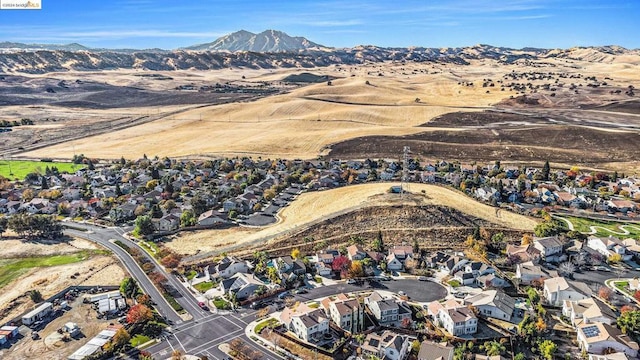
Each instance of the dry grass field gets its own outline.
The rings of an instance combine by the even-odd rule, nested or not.
[[[256,70],[234,69],[206,72],[162,72],[158,74],[172,76],[168,82],[140,76],[139,72],[120,71],[82,74],[92,81],[102,81],[115,86],[137,86],[157,91],[187,84],[207,84],[233,82],[252,84],[268,82],[276,86],[288,75],[305,72],[336,77],[331,84],[319,83],[297,88],[283,94],[268,96],[252,102],[240,102],[191,108],[183,104],[183,111],[143,124],[28,152],[22,155],[34,157],[70,158],[75,152],[98,158],[136,158],[144,155],[205,157],[241,155],[290,158],[313,158],[327,153],[330,145],[354,138],[369,136],[401,136],[440,130],[459,131],[460,127],[440,128],[417,127],[442,114],[460,111],[480,111],[503,103],[506,98],[519,95],[513,90],[500,91],[499,87],[484,88],[483,79],[501,80],[502,76],[513,72],[549,72],[613,78],[608,85],[623,88],[640,80],[635,64],[616,62],[606,64],[564,59],[545,59],[542,64],[504,64],[489,60],[476,60],[469,66],[423,63],[390,63],[355,66],[335,66],[313,69],[275,69]],[[581,104],[599,105],[608,101],[624,100],[624,95],[612,96],[603,90],[574,96],[565,88],[565,92],[572,96],[542,97],[546,109],[557,107],[565,109],[577,108]],[[174,106],[140,109],[144,113],[174,111]],[[114,117],[124,109],[100,110],[100,118],[105,119],[111,111]],[[63,79],[72,80],[81,75],[75,73],[53,74]],[[475,86],[464,86],[472,82]]]
[[[386,183],[376,183],[344,187],[326,191],[304,193],[279,213],[280,222],[262,229],[248,228],[234,228],[222,230],[208,230],[181,234],[165,245],[178,253],[191,255],[196,253],[223,249],[232,245],[264,242],[302,229],[309,224],[355,209],[373,206],[406,204],[410,206],[417,205],[445,205],[461,212],[496,224],[508,228],[530,231],[536,226],[536,220],[509,212],[503,211],[475,201],[460,193],[447,188],[425,184],[411,184],[409,191],[417,196],[407,197],[403,203],[398,194],[386,194],[392,184]],[[421,199],[416,204],[416,198]]]
[[[488,94],[479,87],[458,86],[458,78],[473,79],[484,76],[468,67],[457,69],[454,76],[446,69],[427,64],[406,65],[406,75],[402,74],[399,64],[348,69],[334,67],[306,70],[318,74],[342,77],[332,81],[331,87],[325,83],[315,84],[293,90],[286,94],[267,97],[254,102],[217,105],[187,111],[139,126],[29,152],[23,155],[34,157],[52,156],[69,158],[75,152],[98,158],[138,157],[145,153],[149,155],[189,156],[216,155],[246,155],[295,158],[315,158],[326,146],[338,141],[366,135],[403,135],[425,130],[415,127],[439,115],[454,111],[484,109],[504,98],[505,94],[496,92]],[[247,81],[276,81],[301,70],[248,71]],[[238,69],[224,73],[232,80],[242,76]],[[411,74],[410,67],[434,72]],[[96,141],[102,145],[96,148]]]
[[[0,294],[0,322],[3,323],[30,308],[34,305],[25,293],[37,288],[45,298],[54,294],[71,285],[117,285],[124,277],[125,273],[116,259],[110,256],[102,255],[95,255],[83,261],[47,268],[34,268],[30,269],[3,288]],[[67,243],[28,243],[18,240],[4,240],[0,241],[3,250],[0,259],[11,259],[41,256],[72,254],[85,250],[97,250],[96,246],[92,243],[82,239],[74,239]],[[82,274],[74,280],[70,277],[76,273]],[[11,305],[12,309],[7,312],[6,308]]]

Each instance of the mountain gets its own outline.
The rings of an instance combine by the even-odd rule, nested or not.
[[[640,50],[631,50],[616,46],[588,47],[565,49],[541,49],[535,48],[513,49],[482,44],[468,47],[452,48],[426,48],[422,47],[400,48],[386,48],[374,46],[358,46],[353,48],[331,49],[317,46],[286,52],[273,52],[265,53],[250,51],[194,51],[186,50],[167,51],[158,49],[146,50],[121,50],[93,49],[80,51],[56,50],[21,49],[13,45],[0,50],[0,72],[42,73],[68,71],[90,71],[124,69],[165,70],[213,70],[232,67],[254,69],[295,68],[309,68],[333,65],[356,65],[368,63],[379,63],[387,61],[402,62],[425,62],[467,65],[472,61],[490,60],[505,64],[526,64],[530,61],[560,58],[582,61],[604,63],[620,63],[640,65]],[[217,40],[213,45],[202,45],[206,50],[208,46],[234,48],[241,38],[254,38],[247,32],[239,32]],[[276,49],[272,46],[258,45],[259,33],[252,44],[262,49]],[[279,45],[291,43],[278,41]],[[281,41],[285,37],[278,36]]]
[[[185,48],[185,50],[206,51],[228,51],[233,52],[242,51],[271,53],[276,52],[293,52],[313,48],[321,48],[323,46],[310,41],[303,37],[292,37],[283,32],[275,30],[267,30],[257,34],[245,30],[241,30],[221,37],[212,42],[193,46]]]
[[[88,50],[90,49],[82,45],[76,43],[66,44],[28,44],[12,42],[0,42],[0,49],[5,50],[54,50],[75,51]]]

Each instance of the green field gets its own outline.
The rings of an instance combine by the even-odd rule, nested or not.
[[[46,267],[63,265],[75,263],[83,261],[89,258],[94,253],[89,251],[83,251],[71,254],[48,256],[44,256],[14,259],[0,259],[0,288],[5,286],[23,274],[34,268]]]
[[[138,334],[131,338],[130,342],[131,346],[136,347],[140,345],[144,344],[150,341],[152,339],[147,336],[140,334]]]
[[[574,230],[587,234],[593,233],[591,227],[594,226],[596,231],[595,235],[599,237],[607,237],[610,235],[622,238],[630,238],[640,239],[640,224],[632,223],[625,224],[625,223],[610,221],[601,221],[576,217],[563,217],[572,223],[574,227]],[[622,228],[630,233],[626,235]]]
[[[195,285],[193,287],[199,291],[203,293],[213,288],[214,286],[212,282],[210,281],[206,281],[208,282],[202,282]]]
[[[0,175],[11,180],[17,179],[21,180],[24,179],[27,174],[34,172],[44,174],[46,167],[56,167],[60,173],[67,172],[72,173],[86,166],[72,163],[52,162],[31,161],[11,160],[2,160],[0,163]]]

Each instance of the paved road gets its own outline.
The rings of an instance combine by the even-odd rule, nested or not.
[[[117,245],[109,241],[111,239],[121,239],[120,235],[115,231],[107,229],[101,229],[104,231],[90,233],[85,231],[72,229],[68,229],[64,232],[69,235],[85,239],[96,243],[112,251],[120,260],[131,275],[138,283],[144,292],[150,296],[156,304],[156,308],[161,315],[173,322],[181,322],[182,320],[178,315],[166,301],[162,295],[147,276],[138,265],[135,261],[127,252]]]
[[[179,324],[183,322],[183,319],[177,315],[133,259],[129,254],[117,245],[108,241],[110,239],[117,239],[131,248],[135,248],[150,261],[156,265],[156,271],[166,277],[171,287],[175,289],[174,297],[179,304],[196,320],[205,318],[210,312],[202,310],[194,296],[176,277],[171,274],[166,272],[163,267],[158,264],[156,260],[137,244],[125,238],[121,234],[124,232],[119,228],[105,228],[83,223],[73,223],[71,226],[82,228],[90,231],[92,233],[74,230],[68,231],[75,231],[73,235],[84,238],[88,240],[100,239],[99,243],[104,246],[115,252],[121,253],[127,255],[123,262],[132,275],[137,280],[143,276],[143,281],[150,283],[156,291],[154,295],[150,294],[156,303],[162,304],[160,313],[174,324]],[[131,272],[130,267],[138,270],[137,273]]]
[[[64,230],[67,234],[95,242],[109,249],[116,255],[145,292],[151,296],[159,313],[173,323],[172,329],[173,333],[158,344],[148,349],[157,357],[170,356],[173,349],[179,349],[185,353],[203,355],[207,356],[211,359],[224,359],[228,356],[218,349],[219,345],[230,341],[236,338],[240,338],[262,355],[261,359],[270,360],[282,359],[280,357],[262,348],[246,337],[244,331],[247,324],[255,319],[255,311],[242,309],[238,312],[225,315],[218,315],[200,309],[193,294],[182,285],[173,275],[166,273],[162,267],[156,266],[157,270],[164,274],[170,283],[181,296],[176,299],[194,319],[184,322],[171,307],[131,256],[119,246],[108,240],[115,239],[120,240],[128,246],[138,248],[141,253],[154,261],[147,253],[136,244],[122,237],[123,230],[116,228],[104,228],[86,224],[74,223],[67,226],[85,229],[90,231],[71,229]]]
[[[210,359],[224,359],[228,357],[217,347],[238,337],[262,355],[261,359],[270,360],[282,359],[281,357],[259,346],[246,337],[244,330],[248,324],[255,319],[256,311],[245,309],[224,314],[216,314],[200,309],[193,294],[180,283],[175,276],[167,273],[159,266],[155,267],[167,277],[169,282],[181,296],[176,299],[194,319],[185,322],[177,315],[129,254],[117,245],[108,240],[117,239],[131,247],[137,248],[151,260],[156,261],[136,244],[122,237],[122,228],[103,228],[85,224],[74,224],[70,226],[91,230],[88,232],[69,228],[65,233],[95,242],[111,250],[120,260],[146,293],[156,302],[158,311],[173,323],[171,330],[160,343],[147,349],[157,358],[170,357],[172,351],[176,349],[189,354],[206,356]],[[377,281],[351,285],[344,283],[312,289],[306,294],[295,295],[298,300],[310,300],[340,293],[379,289],[395,292],[402,290],[415,302],[425,302],[443,299],[447,293],[446,289],[439,284],[414,280],[393,280],[389,281]]]

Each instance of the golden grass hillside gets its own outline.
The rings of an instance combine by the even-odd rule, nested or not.
[[[458,85],[459,79],[481,80],[485,73],[464,74],[465,68],[458,69],[455,76],[447,69],[440,69],[434,74],[405,75],[390,65],[384,76],[377,76],[379,69],[361,70],[343,73],[333,69],[318,69],[317,73],[341,77],[333,81],[331,86],[321,83],[302,87],[285,94],[264,98],[254,102],[211,106],[188,111],[146,124],[102,135],[90,137],[29,152],[23,155],[34,157],[70,157],[78,153],[97,158],[135,158],[143,154],[164,156],[245,155],[296,158],[316,158],[327,145],[356,137],[372,135],[406,135],[426,130],[417,126],[441,114],[463,110],[484,109],[502,99],[507,94],[495,91],[486,95],[486,88]],[[274,74],[267,72],[263,77],[256,75],[252,80],[283,78],[286,72]],[[429,65],[412,65],[428,68],[435,72]]]
[[[209,230],[190,233],[184,233],[165,245],[175,251],[184,254],[193,254],[200,251],[204,252],[223,249],[227,246],[245,243],[267,242],[272,238],[302,229],[312,222],[328,218],[347,211],[366,207],[396,204],[401,204],[399,195],[395,194],[384,196],[393,184],[387,183],[376,183],[343,187],[326,191],[304,193],[279,213],[281,221],[271,226],[263,228],[234,228],[222,230]],[[494,223],[502,227],[528,231],[532,231],[537,223],[534,219],[502,210],[497,213],[495,208],[478,202],[457,191],[438,186],[426,184],[411,184],[409,192],[420,195],[424,189],[425,195],[424,200],[420,205],[442,205],[451,207],[462,212]],[[411,200],[403,202],[410,206],[415,205],[415,201]]]

